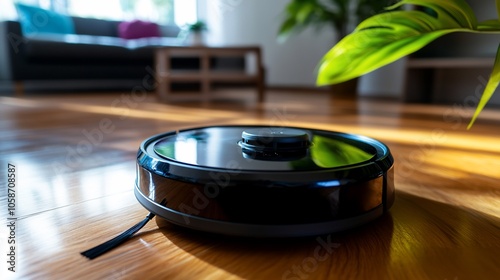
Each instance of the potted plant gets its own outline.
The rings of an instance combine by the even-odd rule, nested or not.
[[[186,27],[186,35],[191,45],[203,45],[204,43],[204,32],[209,31],[205,22],[199,20],[192,24],[188,24]]]
[[[373,16],[360,23],[354,31],[339,42],[324,56],[320,63],[317,85],[335,84],[356,78],[397,60],[420,49],[441,36],[455,32],[486,33],[500,33],[500,19],[478,22],[472,8],[463,0],[448,0],[444,1],[426,0],[404,0],[388,8],[390,12]],[[470,123],[468,129],[470,128],[500,83],[500,50],[497,55],[492,73]],[[392,11],[406,4],[410,4],[422,8],[416,9]],[[500,18],[500,0],[496,0],[496,6]]]
[[[384,10],[385,7],[395,2],[394,0],[300,0],[292,0],[286,7],[284,12],[285,16],[278,32],[278,38],[282,41],[291,35],[311,27],[318,29],[330,26],[334,31],[339,41],[346,36],[356,24],[367,18]],[[336,88],[331,89],[335,92],[356,92],[357,80],[353,80],[347,82]]]
[[[343,38],[350,33],[350,27],[373,15],[382,11],[390,4],[396,2],[389,0],[356,0],[352,1],[346,0],[293,0],[285,7],[285,17],[280,27],[278,34],[282,39],[287,37],[295,32],[299,32],[306,28],[312,27],[319,28],[330,26],[334,29],[339,39]]]

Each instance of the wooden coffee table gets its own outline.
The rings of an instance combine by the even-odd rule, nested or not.
[[[258,102],[264,102],[264,69],[262,63],[261,47],[257,46],[173,46],[158,48],[155,53],[156,79],[159,84],[157,90],[158,97],[166,102],[193,97],[201,98],[203,102],[207,102],[211,100],[211,85],[215,82],[221,82],[242,83],[254,85],[257,91],[257,98]],[[254,71],[235,71],[211,69],[210,64],[210,59],[214,57],[240,57],[248,59],[248,56],[253,56],[256,62]],[[174,70],[171,66],[171,57],[200,57],[200,68],[197,70]],[[201,93],[180,93],[174,94],[171,90],[171,84],[174,82],[199,82],[201,85]]]

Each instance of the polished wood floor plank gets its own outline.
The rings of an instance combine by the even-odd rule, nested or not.
[[[252,91],[228,91],[214,103],[207,105],[194,101],[167,105],[157,102],[154,96],[135,98],[128,93],[33,94],[20,97],[0,97],[0,163],[15,163],[18,177],[16,215],[17,272],[9,272],[4,260],[1,275],[23,279],[343,279],[497,279],[500,272],[500,113],[496,108],[486,110],[471,131],[465,130],[473,109],[458,106],[404,105],[391,100],[335,98],[318,92],[270,92],[265,103],[256,105]],[[388,144],[395,158],[396,202],[389,214],[372,223],[346,232],[308,238],[277,240],[253,240],[215,236],[182,229],[157,217],[125,244],[90,262],[79,253],[116,235],[142,219],[148,213],[136,200],[133,194],[135,175],[135,156],[140,143],[149,136],[163,132],[193,127],[220,124],[252,124],[308,127],[362,134],[376,138]],[[2,170],[1,216],[6,218],[7,195],[3,188],[6,171]]]

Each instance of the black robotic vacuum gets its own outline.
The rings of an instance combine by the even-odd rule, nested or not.
[[[325,234],[345,230],[370,222],[387,212],[394,202],[393,158],[387,146],[376,140],[362,136],[322,130],[288,127],[248,126],[214,126],[175,131],[153,136],[142,143],[137,156],[137,175],[135,194],[139,202],[151,212],[175,224],[197,230],[226,235],[250,237],[293,237]]]

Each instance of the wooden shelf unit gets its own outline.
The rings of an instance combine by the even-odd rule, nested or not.
[[[497,49],[497,38],[488,39],[483,36],[477,36],[477,34],[461,33],[456,33],[447,35],[437,39],[422,49],[419,55],[411,55],[407,60],[403,98],[404,102],[413,103],[443,103],[442,98],[446,96],[462,96],[454,101],[450,101],[455,98],[446,98],[445,103],[454,102],[462,102],[461,97],[472,94],[470,90],[474,85],[462,81],[461,86],[453,86],[454,81],[450,77],[450,73],[466,72],[472,77],[476,77],[485,71],[489,74],[489,72],[493,67],[495,59],[494,55]],[[496,16],[495,9],[491,9],[487,1],[467,1],[476,15],[486,19]],[[411,5],[409,9],[424,11],[423,7],[416,5]],[[460,79],[460,75],[455,79]]]
[[[264,78],[261,49],[259,46],[237,46],[233,47],[221,46],[175,46],[157,49],[155,54],[156,74],[156,78],[159,83],[157,94],[160,99],[168,102],[183,99],[201,96],[202,102],[209,102],[212,96],[211,87],[212,83],[217,82],[227,82],[253,84],[256,88],[258,102],[264,102],[264,89],[265,85]],[[246,58],[248,54],[254,55],[256,64],[255,71],[248,73],[244,70],[239,71],[218,69],[210,69],[210,58],[227,57],[239,57]],[[200,67],[196,70],[172,70],[170,62],[173,57],[199,57],[200,61]],[[201,85],[201,94],[185,93],[174,94],[171,90],[171,84],[174,82],[199,82]]]
[[[424,58],[414,58],[410,57],[407,62],[406,69],[406,77],[404,93],[404,102],[431,103],[433,102],[436,95],[440,92],[443,87],[443,76],[445,72],[451,69],[493,69],[494,58]]]

